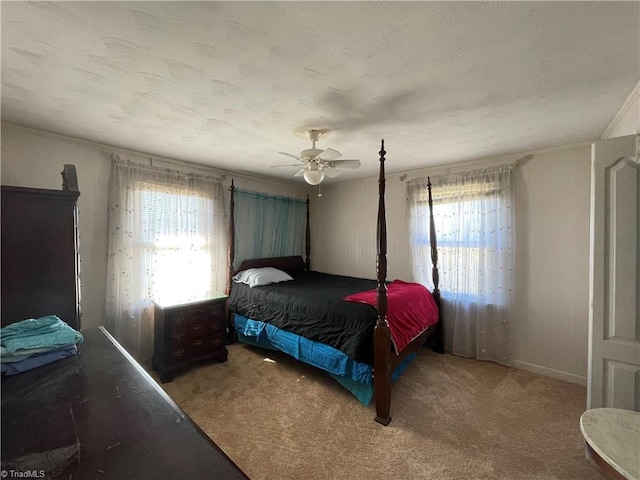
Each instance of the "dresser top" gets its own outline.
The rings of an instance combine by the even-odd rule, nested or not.
[[[207,298],[193,301],[180,303],[170,302],[153,301],[154,304],[163,309],[179,308],[188,307],[193,307],[197,306],[204,305],[213,301],[219,301],[226,300],[227,296],[223,294],[217,294],[217,293]]]
[[[3,378],[1,406],[2,422],[2,469],[41,470],[50,478],[152,479],[179,478],[206,478],[247,479],[243,473],[170,398],[160,387],[103,328],[82,330],[84,338],[78,355],[14,376]]]
[[[581,430],[586,441],[597,454],[613,468],[627,479],[640,480],[640,412],[611,408],[597,408],[586,411],[581,417],[580,422]]]

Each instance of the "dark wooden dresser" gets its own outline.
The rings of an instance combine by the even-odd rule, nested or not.
[[[198,479],[244,479],[248,478],[218,446],[187,416],[140,366],[103,328],[83,330],[84,339],[79,354],[2,380],[1,414],[2,418],[1,443],[1,467],[8,478],[95,479]]]
[[[193,303],[174,305],[161,305],[154,302],[154,351],[152,361],[152,366],[157,372],[162,383],[173,381],[175,372],[194,362],[207,359],[216,359],[222,362],[226,361],[228,353],[226,347],[226,317],[225,310],[226,296],[222,295],[217,297]]]
[[[77,331],[81,328],[78,239],[76,202],[80,194],[77,187],[75,166],[66,164],[63,173],[63,191],[10,186],[2,185],[1,190],[1,321],[3,326],[25,319],[55,314]]]

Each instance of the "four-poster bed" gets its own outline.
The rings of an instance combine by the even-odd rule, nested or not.
[[[306,362],[326,370],[366,405],[373,395],[376,408],[376,421],[384,425],[390,423],[391,384],[430,337],[434,351],[443,353],[442,310],[438,286],[437,247],[432,213],[430,217],[430,233],[434,288],[431,294],[423,287],[413,284],[412,297],[400,297],[397,289],[405,286],[401,281],[387,282],[387,237],[385,203],[385,151],[383,140],[380,153],[377,235],[376,281],[318,273],[310,270],[310,247],[309,202],[307,197],[306,260],[299,256],[255,259],[244,260],[235,272],[233,268],[235,241],[234,206],[234,183],[230,189],[230,217],[227,289],[230,330],[243,342],[282,350]],[[273,267],[290,275],[294,281],[253,288],[233,281],[237,273],[265,267]],[[392,323],[396,332],[397,308],[412,310],[406,314],[423,317],[416,321],[406,346],[398,349],[398,341],[389,325],[390,313],[394,314]],[[368,301],[369,305],[344,301],[362,295],[356,292],[374,293],[374,301]],[[320,361],[305,356],[305,352],[323,349],[323,355]],[[347,354],[347,358],[341,357],[325,361],[325,354],[329,356],[335,351],[339,355]],[[393,288],[394,312],[389,312],[390,288]],[[370,386],[370,394],[364,393],[358,381]],[[416,296],[415,286],[423,289],[420,300]],[[429,182],[429,207],[432,212],[431,185]],[[363,379],[363,369],[369,368],[368,378]]]

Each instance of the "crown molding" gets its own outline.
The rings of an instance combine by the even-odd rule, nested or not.
[[[603,133],[600,139],[607,139],[618,125],[622,119],[627,113],[633,104],[638,98],[640,95],[640,81],[639,81],[629,95],[618,112]]]

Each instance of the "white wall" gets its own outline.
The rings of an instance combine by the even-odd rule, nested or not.
[[[516,318],[513,323],[512,342],[514,365],[523,368],[586,384],[588,359],[589,255],[589,213],[591,152],[589,145],[577,148],[535,155],[514,170],[516,195]]]
[[[587,369],[590,147],[587,145],[531,154],[514,169],[516,197],[516,313],[512,333],[512,358],[515,366],[585,384]],[[377,178],[325,187],[321,198],[311,197],[312,269],[331,273],[375,278],[376,245],[375,240],[378,194]],[[406,189],[398,174],[387,175],[386,196],[388,236],[388,278],[413,279],[406,222]],[[409,172],[410,178],[439,173],[436,169]],[[503,162],[508,159],[489,159],[480,163],[485,166]],[[386,165],[394,161],[390,147]]]
[[[2,124],[1,135],[1,184],[39,188],[61,189],[62,181],[61,172],[64,164],[74,164],[77,170],[80,195],[78,203],[81,271],[81,290],[82,326],[86,328],[103,324],[107,261],[107,205],[108,187],[111,165],[111,153],[115,151],[135,161],[143,159],[133,154],[127,154],[118,149],[13,126]],[[245,176],[233,174],[236,187],[273,194],[306,198],[306,189],[293,186],[263,181]],[[229,173],[224,183],[229,186],[232,177]],[[226,173],[216,170],[210,170],[217,173]]]
[[[375,178],[323,187],[323,194],[321,198],[311,195],[310,215],[311,221],[311,265],[313,270],[336,274],[376,279],[376,224],[378,204],[378,182]],[[400,182],[397,175],[390,175],[387,180],[385,201],[387,210],[388,246],[388,279],[407,278],[411,275],[411,267],[407,241],[405,216],[406,208],[404,183]]]

